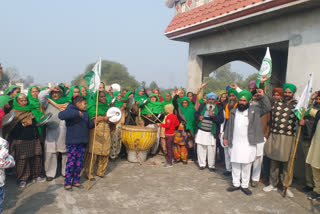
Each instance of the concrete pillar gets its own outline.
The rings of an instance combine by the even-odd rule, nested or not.
[[[320,40],[319,42],[309,43],[296,46],[292,45],[289,45],[288,61],[287,72],[287,76],[286,81],[295,84],[297,87],[297,94],[299,98],[309,78],[309,73],[313,73],[313,90],[315,91],[320,89],[320,69],[319,71],[320,65],[319,61],[320,47]]]
[[[203,63],[203,61],[202,57],[195,55],[189,55],[188,64],[187,86],[187,91],[189,91],[196,92],[199,87],[201,86],[202,82]]]

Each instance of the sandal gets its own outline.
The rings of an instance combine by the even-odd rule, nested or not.
[[[74,187],[81,189],[84,189],[84,186],[80,184],[73,184],[73,188]]]
[[[68,191],[72,191],[72,186],[64,186],[64,189]]]

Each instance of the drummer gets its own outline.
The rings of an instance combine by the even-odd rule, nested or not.
[[[109,117],[106,116],[106,113],[109,107],[106,96],[106,92],[102,91],[99,91],[98,100],[98,107],[96,105],[96,101],[92,99],[88,105],[87,109],[90,119],[95,120],[96,125],[95,129],[91,129],[89,132],[89,142],[86,153],[85,158],[85,172],[89,180],[95,180],[93,173],[94,169],[97,168],[96,175],[100,177],[104,177],[107,167],[109,159],[110,147],[110,136]],[[92,160],[92,170],[90,176],[90,168],[91,160]],[[96,118],[96,108],[98,108],[98,116]],[[98,92],[96,92],[92,97],[96,97]],[[94,141],[94,133],[96,133],[95,142]],[[93,153],[93,160],[91,159]],[[93,147],[93,141],[94,143],[94,150]]]
[[[10,151],[11,155],[15,158],[16,164],[17,181],[20,188],[24,188],[26,185],[29,178],[32,178],[34,182],[43,182],[46,180],[41,177],[42,167],[42,148],[40,143],[38,130],[36,124],[35,116],[31,111],[26,95],[20,93],[15,96],[13,103],[13,112],[15,112],[15,117],[13,121],[8,125],[9,134],[9,138],[11,143],[10,147]]]
[[[39,100],[44,109],[46,114],[51,113],[53,115],[48,123],[46,127],[46,137],[44,145],[45,159],[44,163],[46,176],[47,181],[52,181],[56,176],[57,169],[58,165],[58,155],[61,154],[61,175],[65,177],[65,171],[67,158],[65,141],[66,139],[66,125],[64,120],[60,120],[58,117],[60,110],[55,106],[62,106],[68,104],[68,100],[64,97],[62,97],[62,93],[61,89],[57,86],[47,89],[40,92],[39,96]]]

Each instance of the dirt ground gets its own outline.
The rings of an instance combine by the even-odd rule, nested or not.
[[[226,191],[231,182],[231,178],[222,175],[224,169],[220,168],[215,172],[210,172],[206,169],[201,172],[192,161],[185,165],[178,163],[171,168],[163,168],[164,156],[158,155],[141,164],[130,163],[125,160],[118,160],[110,162],[106,177],[102,178],[97,177],[96,182],[91,182],[92,186],[90,190],[84,189],[75,189],[71,192],[65,191],[63,187],[63,177],[58,178],[51,182],[30,184],[22,191],[17,188],[14,176],[7,177],[6,194],[3,213],[27,214],[40,213],[51,214],[62,213],[83,214],[88,213],[92,214],[109,213],[157,213],[161,214],[174,213],[263,213],[320,213],[320,203],[308,200],[306,194],[300,191],[300,187],[292,187],[295,198],[283,198],[280,193],[276,191],[268,193],[263,192],[264,184],[259,184],[258,188],[251,188],[253,195],[248,197],[240,191],[230,193]],[[87,188],[87,180],[82,176],[81,180]]]

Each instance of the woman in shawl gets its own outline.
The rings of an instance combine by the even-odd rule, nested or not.
[[[47,114],[49,113],[53,114],[50,120],[46,126],[46,137],[44,143],[45,158],[44,162],[46,177],[47,181],[52,181],[56,176],[58,165],[59,155],[61,155],[61,174],[65,177],[65,171],[67,159],[66,148],[65,139],[66,141],[66,124],[64,120],[60,120],[58,116],[61,110],[55,106],[68,106],[68,100],[64,97],[62,97],[62,90],[57,86],[48,89],[44,90],[39,93],[39,101],[41,105]]]
[[[25,188],[27,181],[30,177],[36,182],[44,182],[46,179],[41,178],[42,166],[42,148],[40,143],[38,130],[36,126],[36,122],[35,117],[37,116],[32,113],[32,109],[28,103],[26,95],[20,93],[15,96],[13,103],[13,108],[12,112],[15,112],[15,117],[8,127],[9,132],[9,136],[10,142],[12,142],[10,146],[11,154],[15,159],[16,163],[16,167],[17,179],[20,188]]]
[[[159,88],[158,90],[157,88],[153,90],[152,93],[158,95],[160,103],[161,102],[163,101],[163,98],[160,94]]]
[[[4,102],[6,101],[4,108],[4,110],[6,114],[10,112],[12,110],[13,104],[13,99],[19,92],[20,94],[21,88],[19,86],[15,85],[11,85],[10,87],[6,89],[4,93],[1,97],[2,102]]]
[[[85,97],[88,102],[90,97],[91,98],[89,90],[85,87],[84,86],[80,86],[79,88],[80,92],[80,96],[84,96]]]
[[[39,120],[44,114],[44,110],[40,103],[39,102],[38,96],[40,92],[40,88],[36,86],[31,86],[30,88],[29,86],[27,97],[28,101],[28,105],[30,106],[32,112],[35,116],[36,122],[39,122]],[[44,129],[44,127],[39,127],[38,130],[40,135],[41,135]]]
[[[188,159],[188,158],[193,159],[194,157],[194,139],[196,126],[196,122],[194,116],[195,110],[188,97],[186,97],[182,98],[182,103],[181,105],[178,101],[177,103],[178,95],[182,91],[178,90],[178,93],[174,96],[173,103],[175,107],[176,111],[176,113],[180,122],[180,125],[176,134],[176,136],[174,146],[174,155],[177,161],[178,161],[182,160],[184,164],[186,164]],[[189,153],[189,158],[188,156]]]
[[[141,86],[137,88],[135,92],[134,98],[135,98],[136,105],[140,108],[143,103],[148,97],[145,92],[145,88]]]
[[[87,108],[88,113],[90,118],[91,119],[95,120],[96,125],[95,129],[91,129],[89,132],[89,142],[86,153],[85,160],[85,172],[89,180],[95,180],[93,173],[96,164],[96,175],[100,177],[104,177],[107,167],[109,159],[110,147],[110,127],[108,122],[110,118],[105,115],[109,107],[106,96],[106,92],[102,91],[97,91],[93,96],[96,97],[99,92],[98,99],[98,106],[96,106],[96,101],[92,99],[89,104]],[[91,162],[92,154],[93,152],[92,168],[91,175],[89,174]],[[93,146],[94,134],[96,132],[95,140],[94,149]],[[96,107],[97,111],[98,116],[96,118]]]

